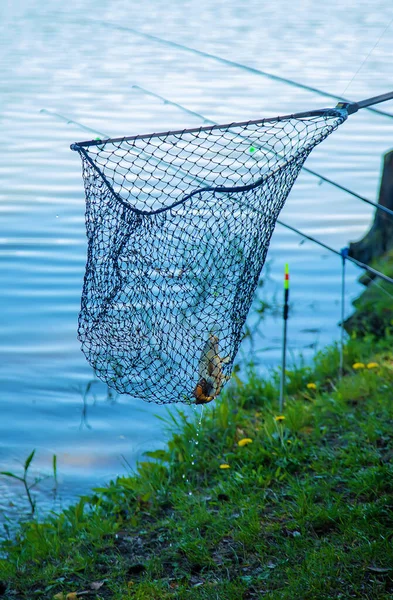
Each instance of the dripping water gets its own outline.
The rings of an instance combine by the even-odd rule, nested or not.
[[[199,444],[199,439],[202,422],[204,405],[201,405],[201,409],[198,423],[196,429],[195,438],[190,439],[191,443],[192,449],[191,448],[190,461],[191,467],[195,467],[196,461],[196,455],[197,447]],[[184,474],[181,476],[185,479],[188,489],[187,495],[192,497],[193,493],[191,489],[191,483],[188,477]],[[194,416],[196,419],[196,414],[198,409],[197,405],[193,404]]]

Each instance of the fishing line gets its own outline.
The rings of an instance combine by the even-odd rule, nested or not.
[[[378,281],[374,279],[369,276],[369,283],[372,282],[373,282],[373,286],[374,285],[380,289],[383,293],[392,299],[393,299],[393,294],[389,293]]]
[[[349,82],[345,88],[342,93],[343,96],[347,90],[353,82],[367,61],[376,48],[383,37],[393,22],[393,17],[391,20],[385,28],[380,35],[378,39],[372,48],[362,62],[350,81]]]

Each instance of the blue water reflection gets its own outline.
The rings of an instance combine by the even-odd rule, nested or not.
[[[65,6],[60,0],[51,1],[49,9],[30,0],[0,5],[0,101],[1,105],[0,186],[0,337],[0,469],[18,470],[17,460],[22,460],[36,447],[35,469],[49,472],[53,453],[57,455],[63,502],[123,471],[122,454],[133,465],[146,449],[158,447],[166,437],[161,422],[153,417],[166,409],[124,396],[109,399],[105,385],[95,382],[87,399],[87,421],[81,423],[84,392],[93,375],[75,338],[86,256],[83,189],[78,155],[69,150],[70,143],[95,136],[74,123],[116,136],[195,126],[201,121],[152,97],[143,96],[131,86],[138,84],[219,122],[237,121],[318,108],[333,103],[317,95],[146,40],[110,26],[111,22],[139,29],[338,94],[343,94],[358,100],[393,89],[391,70],[393,36],[384,34],[365,63],[361,66],[393,15],[391,0],[332,2],[324,6],[314,0],[300,3],[278,0],[266,10],[261,2],[249,2],[245,11],[235,0],[213,3],[206,0],[164,3],[154,0],[143,5],[120,1],[112,8],[102,1],[81,0]],[[340,337],[337,326],[340,316],[340,260],[277,225],[268,255],[270,270],[262,293],[280,299],[284,262],[290,262],[292,315],[289,324],[289,347],[294,356],[302,352],[308,360],[318,348]],[[377,196],[382,154],[392,146],[393,121],[364,111],[354,116],[313,152],[306,166],[374,200]],[[372,220],[371,208],[305,172],[301,174],[282,213],[281,219],[338,249],[362,236]],[[271,317],[262,324],[257,348],[261,371],[279,363],[280,354],[281,320]],[[360,290],[357,268],[347,268],[347,309]],[[9,504],[17,489],[4,480],[0,481],[0,510]],[[392,101],[383,107],[393,113]]]

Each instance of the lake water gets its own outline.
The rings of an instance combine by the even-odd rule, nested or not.
[[[49,473],[53,454],[57,455],[61,503],[65,504],[77,495],[125,471],[124,459],[132,466],[145,452],[164,444],[165,432],[156,414],[163,415],[167,409],[124,396],[109,395],[105,386],[95,382],[87,395],[87,386],[94,376],[80,349],[76,331],[86,255],[83,184],[79,156],[69,150],[70,143],[103,134],[118,136],[196,126],[201,120],[132,87],[138,85],[218,122],[241,121],[335,105],[333,100],[135,35],[127,26],[336,94],[359,100],[393,89],[391,62],[393,48],[391,0],[332,2],[325,5],[313,0],[296,3],[278,0],[267,8],[260,2],[217,1],[201,0],[137,3],[81,0],[65,3],[55,0],[46,5],[30,0],[6,1],[0,4],[0,211],[0,286],[0,470],[20,471],[20,464],[35,447],[34,474]],[[263,296],[281,302],[283,263],[290,263],[292,312],[289,324],[290,355],[311,358],[316,349],[339,338],[341,259],[277,225],[270,247]],[[393,120],[364,110],[355,115],[312,152],[306,166],[372,199],[377,199],[382,154],[392,147]],[[374,215],[371,207],[303,171],[290,194],[281,219],[339,250],[366,232]],[[256,347],[261,373],[280,363],[281,319],[270,316],[260,326]],[[18,498],[19,486],[0,478],[0,513],[11,515],[26,503]],[[346,315],[351,312],[351,301],[360,293],[359,268],[347,266]],[[39,491],[38,501],[42,511],[52,507],[49,482]],[[393,114],[392,101],[379,107]]]

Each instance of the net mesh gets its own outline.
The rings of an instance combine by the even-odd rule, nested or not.
[[[228,380],[241,341],[243,328],[265,259],[269,243],[278,215],[305,160],[312,149],[346,119],[346,113],[336,110],[326,110],[302,115],[114,140],[83,142],[72,146],[82,157],[86,199],[86,220],[88,251],[78,330],[83,352],[99,378],[119,392],[158,403],[185,402],[205,403],[215,398]]]

